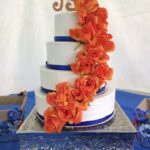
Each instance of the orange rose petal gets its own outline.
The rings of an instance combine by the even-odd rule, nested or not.
[[[74,116],[73,121],[75,124],[79,124],[82,120],[82,111],[80,110],[78,110],[75,117]]]
[[[74,39],[78,41],[79,41],[79,30],[77,29],[70,29],[69,31],[69,35]]]

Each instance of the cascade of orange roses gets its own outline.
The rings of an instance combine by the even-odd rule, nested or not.
[[[90,102],[93,101],[93,97],[95,96],[97,91],[107,80],[111,80],[113,72],[112,68],[109,67],[107,63],[109,57],[107,53],[113,51],[115,46],[112,40],[111,42],[112,36],[107,33],[107,24],[108,26],[107,19],[107,9],[99,7],[97,0],[74,0],[75,10],[77,11],[79,18],[79,22],[78,26],[74,29],[70,29],[70,36],[77,41],[79,41],[83,45],[81,49],[78,53],[76,57],[76,62],[71,65],[72,71],[80,76],[75,82],[73,86],[66,82],[61,83],[56,86],[56,92],[48,93],[47,98],[47,103],[51,105],[44,113],[44,130],[50,133],[58,132],[59,133],[61,132],[66,123],[75,124],[79,124],[82,120],[82,115],[83,111],[87,110]]]

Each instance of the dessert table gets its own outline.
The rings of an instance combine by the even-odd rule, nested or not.
[[[148,96],[140,94],[127,92],[119,90],[117,90],[116,95],[116,97],[117,101],[126,114],[130,120],[131,121],[133,121],[133,117],[134,117],[133,113],[138,104],[145,98],[150,96]],[[65,131],[66,137],[66,142],[68,139],[68,142],[72,139],[76,140],[76,142],[80,143],[82,139],[83,143],[84,143],[84,137],[87,136],[89,141],[89,144],[92,144],[94,141],[94,144],[99,143],[99,141],[95,141],[99,138],[99,140],[103,140],[105,138],[101,138],[102,136],[102,135],[101,133],[101,137],[97,135],[98,134],[92,132],[92,134],[95,134],[95,138],[89,133],[85,135],[85,133],[79,136],[74,137],[74,133],[73,135],[72,132]],[[16,140],[4,140],[0,139],[0,150],[8,150],[13,148],[14,150],[20,149],[19,142],[16,138]],[[26,118],[29,114],[34,114],[35,110],[33,109],[35,102],[34,92],[29,92],[28,95],[27,103],[26,108],[26,112],[25,114]],[[29,133],[25,135],[27,136],[21,136],[25,134],[22,134],[24,132],[20,132],[20,139],[21,138],[20,142],[25,142],[26,140],[26,139],[31,140],[32,140],[33,144],[35,139],[36,141],[37,140],[36,138],[34,139],[35,135],[35,134],[39,134],[39,137],[41,133]],[[141,147],[138,141],[136,140],[135,139],[133,143],[134,145],[134,149],[137,150],[146,150],[146,148]],[[133,137],[129,135],[131,133],[129,133],[121,137],[128,141],[125,143],[130,143]],[[121,144],[118,142],[122,139],[117,138],[115,142],[113,143]],[[53,138],[58,139],[58,135],[54,135]],[[125,122],[124,126],[127,130],[128,129],[128,125],[127,127]],[[117,103],[116,102],[116,106],[120,111],[120,109]],[[38,139],[39,144],[41,139],[42,143],[43,138],[40,139],[39,138]],[[110,139],[113,138],[113,134],[111,134],[111,137]],[[107,136],[107,137],[110,136],[110,134],[107,134]],[[108,123],[110,124],[113,122],[111,121]],[[21,143],[21,145],[25,144],[26,143]],[[30,120],[31,124],[32,126],[32,122]],[[50,136],[48,135],[44,134],[46,135],[44,136]],[[127,137],[131,137],[128,139],[127,138]],[[32,113],[30,113],[31,111],[32,109]],[[118,126],[118,130],[119,132],[119,128]],[[79,137],[79,141],[78,139],[77,137]],[[103,135],[103,136],[106,136],[106,135]],[[90,142],[91,140],[92,142],[92,143]],[[24,148],[22,147],[21,147],[22,149]],[[22,138],[27,138],[25,139]],[[105,141],[104,143],[106,144]],[[131,148],[130,146],[129,149]],[[26,144],[28,144],[27,142]],[[116,113],[117,115],[117,112]],[[30,127],[30,124],[29,125]],[[112,127],[113,129],[113,126]],[[69,137],[71,138],[68,138]],[[112,148],[113,150],[113,147]]]

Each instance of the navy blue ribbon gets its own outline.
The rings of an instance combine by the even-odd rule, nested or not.
[[[111,114],[103,118],[96,120],[90,121],[80,122],[82,123],[75,125],[77,124],[68,124],[68,123],[64,126],[71,126],[69,127],[76,126],[82,126],[80,127],[85,126],[90,126],[102,123],[106,121],[111,118],[114,114],[114,110]]]
[[[41,92],[45,94],[52,93],[52,92],[56,92],[56,91],[48,89],[45,88],[41,86]],[[101,88],[97,91],[97,95],[102,93],[106,90],[106,86],[105,86]]]
[[[64,126],[71,126],[69,127],[75,126],[73,127],[78,126],[76,127],[81,126],[79,127],[86,126],[90,126],[102,123],[106,121],[111,118],[112,118],[113,114],[114,116],[114,110],[112,113],[108,115],[103,118],[96,120],[90,121],[80,122],[82,123],[75,125],[77,124],[68,124],[68,123]],[[37,115],[41,122],[42,121],[43,122],[42,125],[44,122],[44,117],[42,116],[37,112]]]
[[[106,90],[106,86],[105,86],[101,88],[97,91],[97,95],[102,93]]]
[[[46,94],[54,92],[56,92],[56,91],[44,88],[41,86],[41,89],[40,89],[42,93]]]
[[[48,64],[46,61],[46,67],[49,69],[59,70],[70,71],[71,69],[70,65],[60,65]]]
[[[68,36],[55,36],[54,39],[56,42],[78,42],[72,38]]]

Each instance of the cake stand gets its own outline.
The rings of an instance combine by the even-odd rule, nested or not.
[[[36,111],[34,107],[33,109],[27,118],[17,132],[20,144],[20,149],[23,150],[28,150],[26,149],[33,150],[127,150],[134,149],[133,144],[134,139],[136,134],[136,130],[117,102],[116,101],[115,108],[115,117],[109,121],[103,124],[93,127],[88,127],[80,129],[78,128],[64,128],[63,132],[60,134],[49,134],[43,131],[42,127],[39,124],[37,119],[36,118]]]

